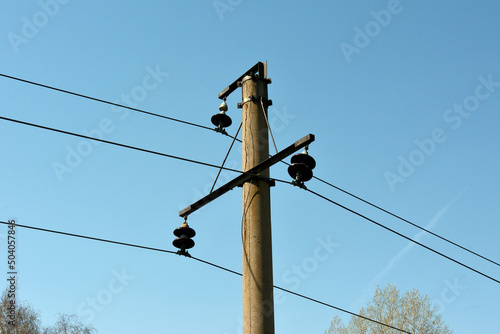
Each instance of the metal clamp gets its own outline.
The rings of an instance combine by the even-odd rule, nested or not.
[[[251,101],[255,102],[259,102],[260,100],[256,98],[256,97],[252,95],[252,96],[245,98],[241,103],[237,103],[237,108],[241,109],[242,107],[243,109],[243,105]],[[263,100],[263,104],[267,107],[273,105],[272,100],[268,99],[264,99],[266,100]]]
[[[270,187],[274,187],[276,184],[275,180],[268,178],[260,176],[253,176],[252,178],[247,181],[244,182],[238,185],[238,187],[243,187],[243,184],[249,182],[254,181],[252,180],[257,180],[264,181],[268,183]]]

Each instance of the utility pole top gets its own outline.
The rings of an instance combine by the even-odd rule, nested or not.
[[[237,79],[223,90],[223,91],[219,93],[218,98],[224,100],[235,90],[239,87],[241,86],[241,81],[242,83],[243,78],[249,75],[255,75],[259,72],[259,78],[264,79],[268,78],[267,77],[267,61],[263,62],[265,63],[259,62],[256,64]]]
[[[187,224],[187,216],[237,186],[242,186],[242,233],[243,263],[242,267],[243,291],[243,334],[275,334],[274,317],[271,218],[270,191],[271,184],[269,174],[270,167],[302,148],[306,147],[316,139],[311,133],[270,157],[269,156],[269,126],[266,108],[273,103],[268,98],[267,85],[272,82],[267,77],[267,61],[257,63],[222,91],[217,97],[225,101],[219,107],[220,113],[212,117],[212,123],[217,126],[216,131],[224,132],[224,128],[231,124],[231,119],[224,114],[228,109],[225,99],[240,86],[242,91],[242,102],[237,104],[242,110],[242,174],[207,195],[179,212],[180,216],[185,218],[185,223],[173,233],[178,237],[174,242],[174,246],[181,249],[178,254],[190,256],[186,249],[193,247],[195,242],[190,239],[196,234]],[[306,153],[293,155],[288,172],[295,179],[293,184],[304,187],[303,182],[311,179],[315,161]]]

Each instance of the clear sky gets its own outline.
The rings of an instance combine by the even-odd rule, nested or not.
[[[269,97],[273,102],[268,114],[279,150],[312,132],[317,138],[308,151],[317,160],[315,175],[498,262],[500,258],[500,134],[500,19],[500,1],[256,1],[240,0],[200,1],[3,1],[0,5],[0,73],[5,74],[211,127],[210,117],[219,110],[218,93],[258,61],[268,61]],[[177,212],[207,193],[218,170],[123,148],[0,120],[0,186],[0,220],[15,218],[21,224],[172,250],[173,230],[182,223]],[[183,257],[19,228],[17,248],[19,295],[40,311],[44,326],[54,322],[58,312],[74,313],[103,333],[241,333],[241,277]],[[272,190],[274,284],[355,312],[370,299],[377,285],[395,284],[403,291],[416,287],[429,296],[456,334],[500,333],[500,285],[298,188],[279,183]],[[7,117],[214,164],[220,164],[232,140],[218,133],[118,108],[0,77],[0,116]],[[236,188],[189,217],[189,225],[197,231],[192,255],[241,272],[241,188]],[[307,187],[499,280],[500,267],[465,252],[358,201],[314,179]],[[323,333],[335,314],[349,320],[344,313],[289,295],[277,293],[275,309],[276,333]],[[234,135],[241,118],[239,89],[227,99],[233,124],[227,131]],[[0,226],[0,261],[7,277],[6,226]],[[238,143],[228,157],[227,167],[241,169],[241,149]],[[285,165],[274,165],[271,176],[289,181]],[[238,175],[223,171],[219,185]]]

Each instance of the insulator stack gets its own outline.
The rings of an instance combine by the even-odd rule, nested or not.
[[[191,257],[187,251],[187,250],[193,247],[196,243],[192,239],[196,234],[195,230],[189,227],[189,226],[185,220],[182,225],[174,230],[173,233],[177,238],[173,242],[173,246],[180,249],[177,254],[186,256]]]
[[[215,131],[223,133],[226,133],[225,128],[231,126],[232,122],[231,118],[227,115],[226,114],[227,109],[228,111],[228,107],[225,101],[219,106],[220,113],[218,113],[212,116],[211,119],[212,124],[216,126],[216,127]]]
[[[312,170],[316,167],[316,163],[313,157],[308,154],[307,149],[301,153],[293,155],[291,159],[291,164],[288,168],[288,172],[290,176],[294,179],[293,184],[301,187],[305,188],[304,182],[311,180],[313,176]]]

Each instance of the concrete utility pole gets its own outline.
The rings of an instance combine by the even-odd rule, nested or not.
[[[274,334],[273,270],[272,265],[272,248],[270,202],[270,185],[268,180],[255,178],[243,184],[243,334]],[[242,127],[242,148],[243,171],[247,171],[265,160],[269,157],[268,132],[266,120],[268,95],[267,90],[268,81],[264,76],[265,71],[260,71],[259,76],[253,74],[244,77],[242,81],[242,101],[243,106]],[[269,168],[258,174],[264,178],[269,178]]]
[[[269,158],[269,151],[267,119],[267,107],[272,103],[268,99],[267,86],[270,81],[267,77],[267,63],[259,62],[219,93],[219,98],[225,101],[228,96],[239,87],[242,87],[242,102],[237,105],[243,109],[242,124],[242,146],[243,173],[179,212],[179,216],[186,218],[186,222],[180,227],[173,232],[178,238],[173,241],[174,246],[181,249],[176,253],[186,256],[190,256],[186,250],[193,247],[195,243],[190,239],[196,234],[187,224],[187,219],[189,215],[237,186],[243,185],[243,334],[274,334],[273,270],[272,265],[272,249],[270,203],[270,187],[275,182],[269,179],[269,167],[277,163],[302,148],[306,147],[315,140],[314,135],[310,134],[304,137]],[[300,172],[306,172],[314,167],[309,167],[302,163],[305,158],[303,156],[295,165],[297,172],[297,181],[301,182]],[[222,124],[215,121],[216,131],[220,132],[224,131]],[[228,116],[218,116],[219,120],[224,120]],[[309,180],[313,173],[309,171]],[[290,175],[295,178],[295,171]],[[224,109],[223,114],[227,109],[227,105]],[[226,120],[228,125],[232,123]]]

